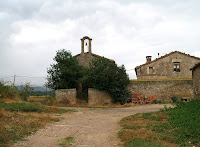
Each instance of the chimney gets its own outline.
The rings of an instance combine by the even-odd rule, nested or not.
[[[146,63],[151,62],[151,57],[153,56],[146,56]]]

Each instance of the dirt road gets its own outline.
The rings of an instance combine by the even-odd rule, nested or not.
[[[145,105],[133,107],[125,108],[106,108],[108,109],[102,108],[74,108],[70,107],[70,109],[75,109],[79,112],[69,113],[64,114],[60,117],[64,118],[60,121],[52,124],[47,125],[45,128],[38,131],[32,136],[25,138],[27,141],[20,142],[13,145],[13,146],[18,147],[54,147],[58,146],[58,140],[65,137],[70,136],[74,137],[75,141],[71,146],[78,147],[118,147],[123,145],[118,138],[117,133],[120,129],[118,123],[122,118],[133,114],[145,112],[149,112],[158,111],[165,106],[162,104],[154,104],[150,105]],[[169,106],[171,105],[166,105]]]

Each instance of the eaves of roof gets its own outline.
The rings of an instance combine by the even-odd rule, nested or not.
[[[200,63],[196,63],[198,64],[194,64],[196,65],[189,70],[194,70],[198,67],[200,66]]]

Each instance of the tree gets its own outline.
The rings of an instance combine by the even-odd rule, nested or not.
[[[33,87],[30,86],[30,83],[26,83],[25,85],[21,85],[20,92],[19,90],[19,95],[22,100],[27,101],[28,99],[28,98],[32,92],[33,91]]]
[[[70,51],[67,51],[64,49],[61,50],[58,50],[55,57],[54,58],[55,64],[50,65],[50,68],[46,70],[48,74],[47,79],[48,80],[46,84],[47,86],[48,87],[55,90],[59,89],[63,89],[76,88],[80,80],[83,77],[84,73],[84,68],[78,65],[78,60],[74,57],[72,56]]]
[[[87,75],[84,81],[84,84],[88,85],[88,87],[94,87],[94,88],[108,92],[112,97],[114,102],[116,102],[125,103],[130,96],[130,92],[127,87],[129,83],[129,79],[124,66],[118,67],[115,63],[105,58],[94,58],[91,63],[89,67]]]

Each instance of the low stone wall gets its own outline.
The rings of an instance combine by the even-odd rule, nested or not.
[[[130,81],[129,89],[134,93],[142,93],[143,97],[146,97],[144,98],[154,95],[156,95],[156,99],[163,100],[171,101],[171,97],[176,95],[177,96],[180,98],[183,97],[192,97],[193,99],[193,84],[192,80],[188,79],[181,79],[183,80],[177,79],[173,79],[175,80],[134,80]]]
[[[64,104],[72,104],[72,105],[77,103],[76,93],[77,95],[76,89],[58,89],[60,90],[56,90],[56,99],[60,102]]]
[[[91,105],[108,105],[112,104],[112,97],[107,93],[106,92],[97,90],[98,89],[89,88],[88,91],[88,104]]]

